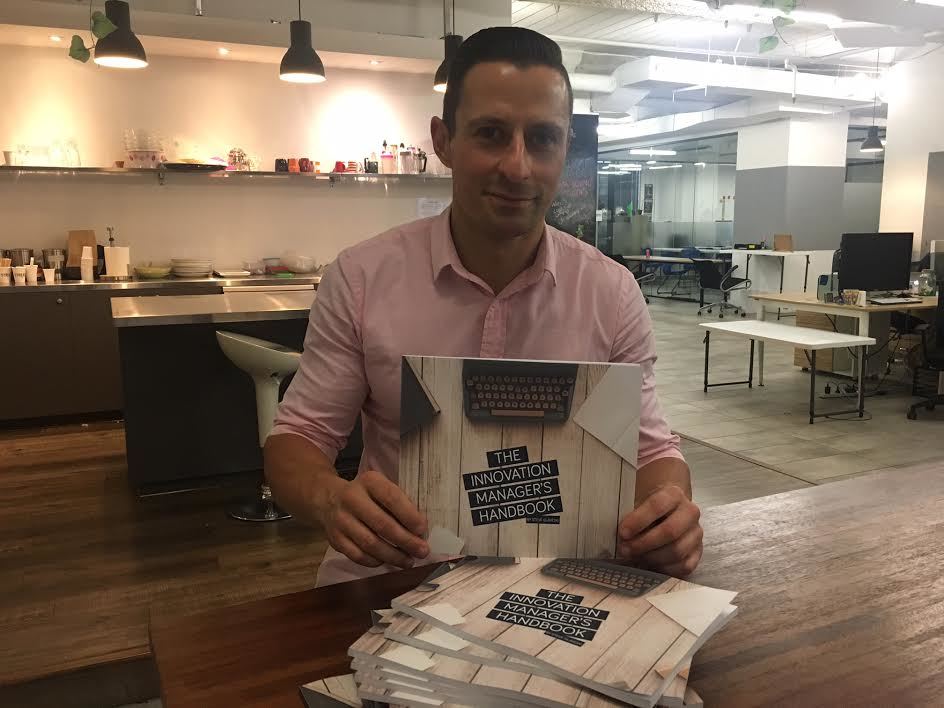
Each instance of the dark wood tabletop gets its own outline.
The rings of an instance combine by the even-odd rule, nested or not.
[[[709,706],[930,706],[944,703],[944,463],[897,470],[709,509],[703,515],[707,551],[694,582],[738,591],[739,615],[696,655],[690,680]],[[347,647],[369,626],[369,609],[388,606],[389,600],[417,584],[431,569],[422,569],[293,594],[172,620],[153,620],[150,640],[160,676],[165,708],[232,706],[302,707],[299,685],[348,671]]]

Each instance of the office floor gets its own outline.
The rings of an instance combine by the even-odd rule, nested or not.
[[[823,419],[808,425],[809,376],[793,365],[793,349],[782,345],[767,345],[765,386],[749,389],[745,386],[715,388],[705,394],[702,387],[704,364],[704,330],[698,326],[701,321],[717,321],[717,313],[696,317],[697,304],[652,298],[650,308],[660,357],[656,370],[658,389],[672,427],[679,434],[768,467],[802,481],[818,484],[885,468],[907,465],[944,456],[944,411],[920,412],[918,421],[906,420],[906,412],[912,400],[908,375],[902,364],[895,365],[880,387],[885,394],[866,398],[867,420]],[[711,348],[711,381],[746,380],[749,344],[745,340],[715,335]],[[827,400],[817,399],[817,410],[824,412],[853,408],[855,399]],[[818,375],[818,397],[830,376]],[[697,486],[704,476],[693,462]],[[878,387],[878,380],[865,384],[868,392]]]

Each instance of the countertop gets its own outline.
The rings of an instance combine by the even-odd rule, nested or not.
[[[103,282],[67,281],[46,285],[0,287],[0,294],[11,293],[39,293],[100,291],[109,290],[172,289],[185,286],[189,289],[198,286],[206,286],[208,290],[230,287],[272,285],[293,285],[318,284],[322,277],[311,275],[298,275],[291,278],[279,278],[267,275],[226,279],[217,277],[201,278],[189,278],[171,277],[164,279],[139,279],[123,282]]]
[[[240,322],[251,321],[307,318],[315,297],[315,290],[302,291],[270,292],[232,292],[224,294],[194,295],[184,295],[168,297],[132,297],[112,298],[111,303],[113,321],[116,327],[129,327]]]

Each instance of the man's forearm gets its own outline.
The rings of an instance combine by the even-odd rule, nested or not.
[[[308,523],[320,522],[319,510],[325,507],[329,491],[343,483],[333,466],[321,450],[309,441],[296,434],[271,435],[267,440],[264,451],[265,467],[265,477],[272,490],[275,500],[296,518]]]
[[[635,505],[637,506],[650,496],[659,487],[669,484],[674,484],[683,490],[690,500],[692,496],[692,490],[690,469],[684,460],[673,457],[667,457],[658,459],[638,469],[636,474]]]

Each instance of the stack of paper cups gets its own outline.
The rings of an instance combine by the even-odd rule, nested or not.
[[[93,247],[89,246],[83,246],[82,255],[80,265],[81,281],[91,282],[94,281],[94,264],[95,260],[93,254]]]
[[[130,247],[115,246],[115,247],[104,247],[106,269],[106,273],[110,276],[119,276],[123,277],[131,275],[130,266]]]

